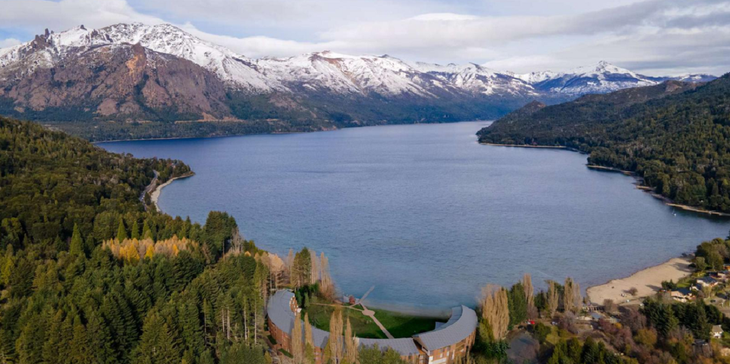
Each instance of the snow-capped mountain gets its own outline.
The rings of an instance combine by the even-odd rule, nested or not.
[[[655,85],[660,82],[646,76],[640,75],[629,70],[612,65],[602,60],[596,67],[580,67],[565,73],[541,72],[535,72],[517,76],[534,86],[539,91],[551,93],[557,93],[575,96],[591,93],[605,93],[627,88]]]
[[[100,46],[131,44],[138,44],[156,52],[168,54],[188,60],[216,74],[225,82],[231,86],[243,89],[253,93],[268,92],[282,88],[274,80],[268,79],[257,70],[254,62],[227,49],[202,40],[172,25],[164,24],[150,26],[139,23],[118,24],[98,29],[87,29],[82,25],[60,33],[47,33],[43,36],[36,36],[34,41],[12,47],[4,53],[0,53],[0,68],[32,56],[32,62],[26,70],[31,73],[37,67],[51,67],[64,58],[74,54],[78,54]],[[39,44],[43,44],[43,49],[37,49]]]
[[[245,119],[298,118],[322,120],[343,120],[356,124],[448,120],[497,117],[535,99],[550,103],[565,101],[587,93],[603,93],[629,87],[653,85],[668,79],[644,76],[603,62],[593,67],[558,73],[548,71],[517,75],[510,72],[499,72],[476,64],[446,65],[411,63],[389,56],[352,56],[325,51],[284,58],[253,59],[199,38],[169,24],[151,25],[133,23],[90,29],[80,26],[58,33],[47,31],[29,42],[0,50],[0,113],[43,119],[77,117],[134,120],[141,118],[160,119]],[[712,76],[688,74],[686,80],[703,81]]]
[[[717,77],[712,75],[704,74],[686,74],[681,76],[669,77],[660,77],[655,79],[662,81],[673,80],[685,82],[691,82],[695,83],[700,82],[708,82],[717,79]]]
[[[288,87],[289,90],[339,93],[344,94],[365,94],[371,92],[379,94],[392,96],[408,94],[424,97],[437,97],[430,92],[428,82],[415,70],[406,63],[400,60],[386,55],[382,56],[352,56],[325,51],[286,58],[270,58],[258,60],[257,64],[265,75]]]
[[[421,72],[433,76],[439,81],[435,84],[439,86],[446,85],[450,85],[454,87],[471,93],[487,95],[505,95],[538,96],[538,94],[532,86],[527,82],[514,76],[509,73],[501,73],[473,63],[462,65],[451,64],[445,65],[432,64],[417,62],[415,68]]]

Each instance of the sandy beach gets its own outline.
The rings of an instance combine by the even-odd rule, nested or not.
[[[591,301],[595,304],[602,305],[605,299],[610,299],[617,303],[625,302],[629,299],[632,300],[652,295],[661,289],[661,282],[671,280],[676,281],[694,272],[689,266],[691,262],[688,258],[682,257],[680,258],[674,258],[664,263],[637,272],[626,278],[612,280],[604,284],[588,288],[587,293]],[[633,287],[639,291],[636,297],[631,296],[627,291]]]
[[[154,188],[154,190],[150,193],[150,197],[153,205],[157,211],[161,211],[158,205],[158,201],[160,197],[163,188],[167,186],[176,180],[185,178],[190,177],[194,175],[194,173],[190,173],[182,176],[176,177],[170,179],[166,182]]]

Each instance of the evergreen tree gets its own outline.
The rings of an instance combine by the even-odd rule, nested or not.
[[[523,323],[527,318],[527,307],[528,303],[525,294],[525,289],[523,283],[517,283],[511,287],[508,297],[509,299],[509,305],[510,325],[514,326]]]
[[[149,222],[147,219],[145,219],[143,225],[143,229],[142,238],[145,239],[153,239],[154,241],[154,236],[150,227]]]
[[[70,357],[73,363],[85,363],[90,362],[89,341],[88,343],[86,329],[78,315],[74,315],[73,324],[73,334],[70,345],[71,354]]]
[[[172,334],[167,323],[165,323],[162,317],[155,311],[151,311],[145,320],[139,344],[135,352],[133,362],[137,363],[152,364],[156,364],[160,363],[165,364],[175,364],[180,363],[181,357]]]
[[[77,224],[74,224],[72,236],[70,246],[70,253],[76,255],[84,255],[84,245],[82,237]]]
[[[131,238],[134,239],[140,239],[139,231],[139,227],[136,219],[135,219],[132,226],[131,234]]]
[[[128,238],[127,234],[123,219],[120,218],[116,236],[116,239],[120,242],[121,242]]]

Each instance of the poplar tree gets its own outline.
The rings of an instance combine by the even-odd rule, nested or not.
[[[564,312],[569,312],[569,311],[574,313],[578,311],[580,307],[580,289],[577,283],[572,280],[571,277],[566,278],[563,293],[563,302]]]
[[[523,278],[523,286],[527,303],[527,311],[529,319],[534,319],[537,317],[534,317],[536,312],[534,294],[534,289],[532,284],[531,275],[528,273],[526,273]]]
[[[501,341],[505,336],[509,327],[510,319],[508,296],[507,291],[501,287],[492,285],[488,285],[483,288],[483,295],[481,305],[482,318],[491,330],[491,338],[495,341]]]
[[[325,298],[332,299],[334,298],[335,291],[329,268],[329,262],[327,257],[326,257],[323,252],[320,255],[319,263],[320,275],[320,283],[319,288],[320,292]]]
[[[309,318],[307,313],[305,313],[304,320],[305,345],[305,355],[307,364],[315,364],[315,346],[313,338],[312,327],[310,323]]]
[[[343,325],[342,312],[339,308],[332,312],[330,323],[330,333],[328,342],[330,353],[330,360],[332,360],[334,364],[338,364],[342,362],[344,349],[343,340]]]
[[[290,345],[291,351],[293,358],[294,364],[304,364],[304,351],[302,337],[302,323],[300,313],[296,312],[290,339],[291,341]]]
[[[559,302],[559,298],[560,298],[558,290],[557,283],[553,281],[548,282],[549,285],[547,297],[547,310],[550,317],[552,318],[555,314],[558,308]]]
[[[351,324],[349,318],[347,320],[344,338],[345,343],[345,353],[344,358],[348,364],[356,364],[358,361],[358,344],[357,339],[354,334],[352,330]]]

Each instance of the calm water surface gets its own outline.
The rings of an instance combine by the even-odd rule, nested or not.
[[[361,295],[374,285],[370,300],[391,303],[442,307],[459,303],[473,304],[483,283],[512,284],[528,271],[536,284],[547,279],[560,280],[572,275],[583,287],[599,284],[690,251],[703,240],[727,236],[730,222],[675,210],[635,188],[632,177],[586,169],[586,155],[560,150],[495,147],[477,144],[475,134],[486,122],[468,122],[452,124],[372,127],[318,133],[199,139],[104,143],[100,146],[115,152],[128,152],[138,157],[181,158],[197,173],[194,177],[178,181],[165,188],[159,204],[164,211],[203,223],[210,210],[224,210],[234,215],[244,236],[266,249],[286,256],[290,247],[297,249],[306,246],[329,255],[333,275],[343,293]]]

